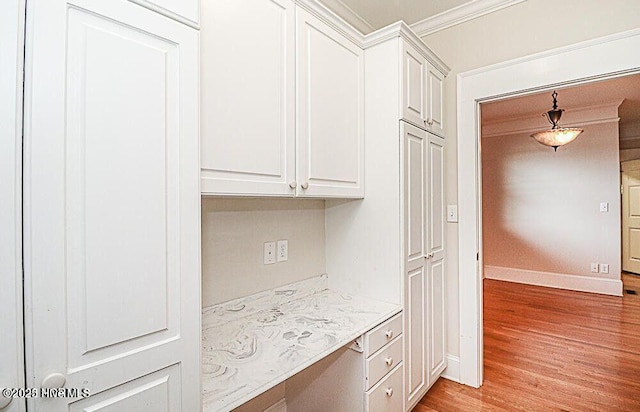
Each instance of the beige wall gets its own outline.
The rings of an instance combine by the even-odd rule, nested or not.
[[[204,307],[280,286],[322,274],[326,272],[325,253],[325,208],[323,200],[280,199],[235,199],[203,198],[202,203],[202,301]],[[269,241],[275,241],[287,238],[289,249],[288,261],[269,265],[263,265],[263,243]]]
[[[553,149],[539,144],[526,133],[513,134],[482,139],[483,247],[484,265],[551,273],[615,279],[620,279],[620,199],[619,192],[620,178],[618,154],[618,123],[613,122],[587,126],[577,140],[553,153]],[[591,262],[610,264],[609,274],[592,274],[589,267]],[[609,202],[609,212],[603,213],[598,209],[601,202]]]
[[[640,17],[637,0],[565,0],[561,1],[543,0],[529,0],[519,4],[427,36],[422,39],[453,69],[445,81],[445,130],[448,142],[447,159],[447,204],[457,204],[457,183],[456,92],[457,74],[469,70],[555,48],[640,27]],[[448,352],[456,357],[459,353],[458,268],[458,233],[456,224],[448,224],[447,242],[448,254],[448,314],[449,318],[448,337]]]

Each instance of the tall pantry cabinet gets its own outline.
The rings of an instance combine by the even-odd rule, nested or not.
[[[378,299],[403,303],[404,333],[404,410],[411,410],[446,368],[445,257],[444,155],[445,143],[442,132],[442,81],[449,69],[401,22],[367,38],[368,45],[365,49],[366,138],[365,155],[366,197],[363,202],[328,201],[326,210],[327,270],[331,287]],[[384,31],[395,30],[395,37]]]
[[[200,257],[199,126],[199,45],[197,0],[155,0],[130,2],[123,0],[35,0],[27,2],[24,119],[24,254],[26,387],[35,388],[87,388],[91,396],[72,391],[69,397],[27,399],[31,411],[180,411],[200,410]]]

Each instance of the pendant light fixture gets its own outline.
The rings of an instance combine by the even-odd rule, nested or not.
[[[555,152],[559,146],[565,145],[576,139],[583,131],[583,129],[577,128],[561,128],[558,124],[564,110],[565,109],[558,109],[557,102],[557,93],[555,90],[552,94],[553,100],[553,109],[543,114],[552,125],[552,129],[537,132],[531,135],[535,140],[544,145],[549,146],[554,148]]]

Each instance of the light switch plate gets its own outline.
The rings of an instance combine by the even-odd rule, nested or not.
[[[607,202],[601,202],[600,205],[600,212],[608,212],[609,210],[609,203]]]
[[[458,222],[458,216],[457,205],[448,205],[447,208],[447,221],[450,222]]]

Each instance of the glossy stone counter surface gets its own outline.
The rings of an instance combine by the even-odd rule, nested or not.
[[[351,342],[356,338],[400,311],[400,306],[355,296],[346,295],[327,289],[327,274],[311,279],[203,309],[202,318],[203,333],[202,337],[203,411],[228,411],[255,397]]]

